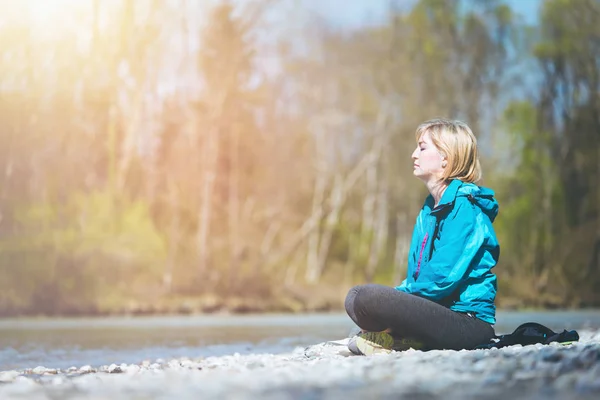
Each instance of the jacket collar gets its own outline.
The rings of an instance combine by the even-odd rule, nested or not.
[[[444,192],[440,201],[440,202],[436,208],[433,208],[434,200],[432,195],[427,196],[426,204],[428,205],[432,212],[436,212],[440,210],[445,208],[450,205],[455,201],[459,188],[463,185],[463,182],[459,180],[452,180]]]

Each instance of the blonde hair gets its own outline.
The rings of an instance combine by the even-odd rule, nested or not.
[[[442,177],[442,181],[449,181],[453,179],[457,179],[464,182],[473,183],[481,179],[482,173],[478,155],[477,140],[469,126],[463,122],[455,120],[441,119],[428,120],[417,127],[416,134],[417,143],[425,133],[429,133],[432,142],[447,159],[447,164]]]

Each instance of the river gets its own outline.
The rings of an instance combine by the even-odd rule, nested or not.
[[[86,365],[93,366],[127,363],[186,357],[193,358],[224,355],[236,353],[280,353],[290,351],[296,347],[347,337],[354,325],[344,313],[334,314],[269,315],[232,315],[92,318],[68,319],[0,319],[0,370],[32,368],[38,366],[63,369],[73,366],[80,367]],[[497,315],[496,333],[510,332],[521,323],[531,321],[542,323],[556,331],[566,329],[600,328],[600,310],[560,311],[526,312],[500,311]]]

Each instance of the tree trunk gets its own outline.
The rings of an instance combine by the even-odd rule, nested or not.
[[[327,217],[319,248],[317,267],[313,272],[315,274],[310,275],[307,280],[310,283],[318,282],[324,270],[334,230],[337,225],[338,225],[340,213],[344,202],[345,192],[341,175],[336,175],[334,181],[334,185],[331,196],[331,209]]]
[[[310,232],[307,247],[307,262],[305,278],[308,282],[314,282],[317,278],[319,266],[319,258],[320,228],[319,230],[323,207],[324,196],[326,185],[326,177],[325,172],[322,168],[316,167],[315,185],[312,206],[311,216],[316,219],[316,228]]]
[[[334,186],[331,192],[329,201],[331,208],[327,216],[323,234],[319,244],[318,259],[315,270],[307,271],[305,278],[308,283],[314,283],[318,282],[324,270],[334,229],[338,224],[341,211],[348,193],[354,186],[358,180],[365,172],[376,160],[375,155],[370,152],[350,171],[344,180],[341,174],[337,174],[334,180]]]
[[[173,274],[178,246],[181,241],[182,237],[179,209],[179,197],[176,185],[172,181],[168,181],[168,193],[171,212],[171,218],[169,226],[168,245],[168,251],[165,268],[163,275],[163,288],[166,293],[171,293],[172,291]]]
[[[207,133],[206,138],[206,142],[203,148],[203,174],[201,194],[201,202],[200,211],[198,217],[198,232],[197,236],[198,252],[198,279],[203,280],[207,271],[209,260],[208,236],[210,231],[213,196],[213,189],[217,174],[217,165],[219,146],[218,127],[212,127]]]
[[[367,282],[372,282],[376,272],[376,269],[379,263],[380,256],[384,251],[388,235],[388,211],[387,190],[385,182],[380,182],[377,203],[377,211],[375,228],[373,240],[371,246],[370,253],[366,269],[367,272],[366,277]]]
[[[240,206],[239,195],[239,133],[234,125],[230,132],[231,136],[229,142],[229,156],[230,160],[228,196],[228,215],[229,237],[229,256],[227,284],[229,290],[231,290],[234,284],[235,271],[239,269],[239,264],[241,253],[240,239],[239,234],[240,214],[239,210]]]
[[[406,275],[406,268],[400,267],[407,262],[407,259],[410,248],[410,240],[407,234],[407,217],[406,213],[402,213],[397,216],[396,227],[396,240],[394,258],[394,276],[393,281],[395,285],[399,285]]]
[[[374,217],[376,199],[377,177],[377,169],[376,165],[372,165],[367,169],[366,178],[366,190],[365,197],[363,202],[361,232],[359,243],[360,255],[363,256],[368,254],[367,263],[363,269],[367,283],[372,281],[369,275],[369,262],[371,262],[372,244],[374,234],[375,222],[375,215]]]

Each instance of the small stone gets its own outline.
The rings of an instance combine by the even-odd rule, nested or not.
[[[546,351],[542,354],[541,358],[543,361],[550,362],[558,362],[564,358],[564,355],[557,351]]]
[[[108,368],[108,373],[119,373],[123,372],[120,366],[118,366],[115,364],[111,364]]]
[[[246,367],[249,369],[256,369],[261,368],[265,366],[264,363],[260,362],[253,361],[253,362],[248,363]]]
[[[181,361],[181,366],[186,368],[190,368],[191,369],[196,367],[197,363],[194,362],[188,359],[185,359]]]
[[[570,374],[565,374],[558,377],[552,384],[554,388],[560,391],[571,391],[575,384],[577,380],[577,375],[573,373],[568,373]]]
[[[575,386],[576,391],[582,394],[596,393],[600,395],[600,382],[598,379],[592,380],[585,380],[579,379]]]
[[[51,384],[56,386],[57,385],[61,385],[65,383],[66,381],[64,377],[60,376],[56,376],[51,380]]]
[[[7,383],[12,382],[20,375],[18,371],[2,371],[4,372],[0,372],[0,383]]]
[[[141,368],[140,366],[131,364],[133,365],[126,366],[124,369],[122,366],[122,369],[125,373],[130,374],[134,374],[140,372]]]
[[[539,374],[535,371],[518,371],[513,374],[513,379],[520,380],[533,380],[538,377]]]
[[[509,378],[508,378],[506,373],[500,372],[494,372],[488,374],[483,377],[482,382],[485,386],[486,385],[505,384]]]
[[[38,366],[34,368],[33,368],[31,372],[34,374],[40,375],[46,372],[46,368],[42,366]]]
[[[30,385],[35,385],[35,381],[25,376],[19,375],[14,380],[15,383],[22,383]]]
[[[79,370],[80,373],[90,373],[95,372],[93,368],[89,365],[88,365],[81,367]]]

